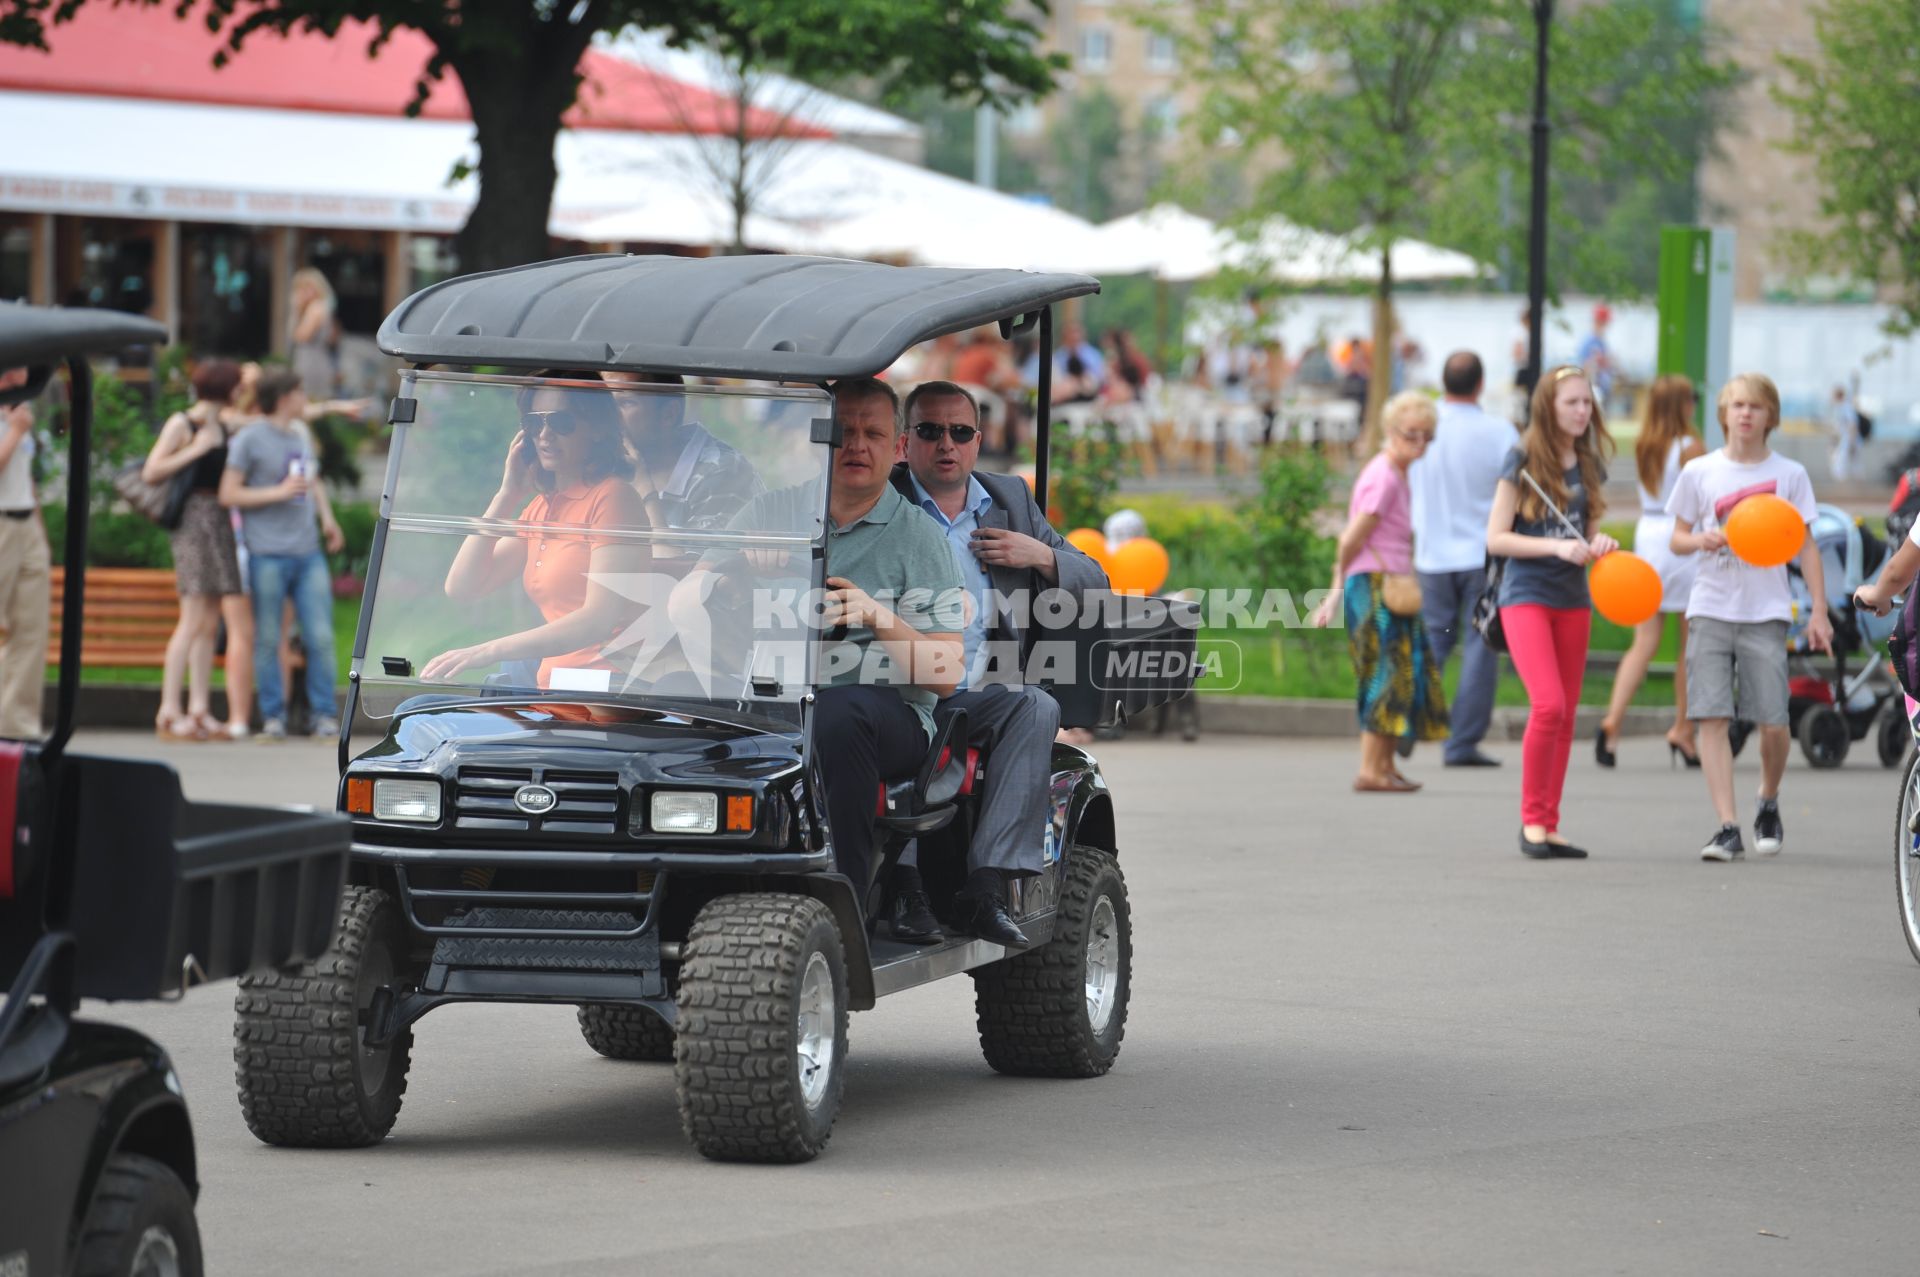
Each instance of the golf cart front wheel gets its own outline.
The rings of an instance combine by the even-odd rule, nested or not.
[[[977,1026],[984,1056],[993,1070],[1010,1075],[1083,1078],[1104,1075],[1118,1058],[1129,1004],[1132,949],[1130,911],[1125,883],[1116,860],[1104,851],[1074,844],[1070,849],[1051,938],[1044,944],[974,971]]]
[[[174,1171],[156,1159],[120,1152],[107,1161],[82,1227],[79,1251],[72,1270],[75,1277],[200,1277],[203,1272],[201,1244],[191,1195]]]
[[[1809,764],[1817,769],[1832,769],[1841,766],[1847,755],[1851,741],[1847,723],[1843,715],[1831,705],[1818,704],[1809,707],[1801,717],[1797,733],[1802,751]]]
[[[394,982],[404,960],[404,931],[396,903],[385,891],[349,885],[343,892],[333,945],[315,961],[276,971],[257,971],[240,977],[236,999],[235,1055],[240,1104],[249,1129],[266,1144],[300,1147],[363,1147],[381,1142],[393,1127],[405,1092],[412,1040],[409,1026],[378,1047],[367,1044],[367,1024],[377,989]]]
[[[675,1034],[675,1078],[684,1132],[701,1154],[716,1160],[777,1163],[805,1162],[816,1156],[828,1142],[843,1094],[849,999],[842,938],[829,908],[810,897],[779,893],[725,895],[707,904],[696,917],[685,946],[678,997],[679,1021]]]

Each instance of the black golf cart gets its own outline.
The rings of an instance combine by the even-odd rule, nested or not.
[[[334,948],[311,965],[242,979],[237,1024],[241,1108],[258,1138],[281,1146],[367,1145],[386,1137],[402,1103],[415,1020],[447,1002],[575,1004],[585,1041],[607,1057],[672,1062],[685,1133],[707,1157],[801,1162],[825,1146],[841,1100],[848,1013],[919,984],[971,971],[986,1061],[1005,1073],[1084,1078],[1107,1072],[1119,1052],[1130,990],[1131,931],[1111,797],[1094,759],[1072,746],[1054,747],[1043,875],[1014,883],[1010,910],[1033,944],[1021,953],[962,934],[930,947],[898,943],[876,918],[882,887],[836,874],[812,732],[812,702],[835,643],[808,629],[794,604],[823,583],[832,451],[840,436],[827,383],[884,370],[911,344],[987,323],[1038,333],[1043,380],[1051,366],[1051,304],[1098,290],[1086,276],[922,269],[799,257],[671,258],[603,255],[448,280],[411,297],[381,327],[381,348],[406,359],[351,675],[339,805],[354,818],[353,864]],[[504,500],[518,465],[547,466],[522,448],[532,439],[580,438],[583,457],[617,433],[691,424],[712,440],[682,452],[684,466],[728,468],[768,495],[723,520],[695,518],[697,474],[676,472],[665,496],[684,504],[616,525],[581,511],[633,497],[617,483]],[[1068,615],[1034,668],[1054,687],[1068,725],[1093,725],[1191,689],[1172,661],[1114,663],[1158,678],[1100,678],[1091,666],[1128,641],[1192,652],[1194,622],[1159,600],[1105,598],[1101,616]],[[942,713],[918,773],[875,794],[885,868],[911,837],[936,900],[958,885],[983,766],[959,714]],[[599,607],[581,652],[532,660],[516,637]],[[681,589],[694,564],[758,588],[688,610]],[[382,723],[382,739],[355,757],[348,744],[356,715]],[[554,572],[579,578],[570,605],[555,608]],[[357,1031],[321,1036],[301,1027],[321,1015]],[[1044,498],[1047,433],[1042,408],[1038,487]],[[681,384],[680,378],[749,379],[750,385]],[[609,386],[601,372],[654,382]],[[546,422],[522,444],[522,421]]]
[[[0,983],[11,984],[0,1017],[0,1272],[12,1277],[45,1275],[195,1277],[203,1270],[193,1206],[198,1192],[194,1142],[180,1083],[164,1050],[136,1031],[74,1017],[78,999],[135,1000],[179,996],[189,980],[229,977],[257,963],[277,966],[314,957],[327,947],[347,862],[350,824],[337,814],[187,803],[172,768],[151,762],[76,754],[68,749],[78,695],[88,498],[91,379],[86,356],[164,341],[163,327],[125,314],[0,304],[0,369],[30,368],[28,383],[0,394],[0,402],[22,402],[39,394],[62,363],[69,372],[71,398],[66,566],[56,722],[45,742],[0,742]]]

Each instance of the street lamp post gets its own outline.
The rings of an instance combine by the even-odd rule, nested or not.
[[[1548,90],[1549,34],[1553,11],[1553,0],[1532,0],[1536,31],[1536,76],[1532,133],[1532,163],[1528,290],[1529,304],[1529,335],[1527,382],[1529,391],[1538,384],[1542,368],[1542,346],[1546,284],[1548,228],[1548,178],[1550,125],[1547,112]]]

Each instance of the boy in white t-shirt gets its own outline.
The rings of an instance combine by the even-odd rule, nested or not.
[[[1670,546],[1675,554],[1704,553],[1685,611],[1690,625],[1686,651],[1689,717],[1697,723],[1701,765],[1721,827],[1701,851],[1703,860],[1726,862],[1745,854],[1734,799],[1729,722],[1736,715],[1756,725],[1761,744],[1762,774],[1755,828],[1756,854],[1777,855],[1785,841],[1777,798],[1791,743],[1788,710],[1787,632],[1794,612],[1786,567],[1756,568],[1733,555],[1723,529],[1734,507],[1746,497],[1772,493],[1791,503],[1805,522],[1816,516],[1815,496],[1804,466],[1771,452],[1766,440],[1780,423],[1779,391],[1766,376],[1750,372],[1729,379],[1718,396],[1718,417],[1727,441],[1723,448],[1693,460],[1682,470],[1666,509],[1676,519]],[[1822,562],[1816,543],[1808,536],[1799,554],[1800,567],[1812,599],[1825,598]],[[1808,618],[1808,641],[1815,650],[1830,651],[1833,628],[1823,608]]]

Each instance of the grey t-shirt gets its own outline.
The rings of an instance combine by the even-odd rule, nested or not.
[[[1587,609],[1590,605],[1586,568],[1557,558],[1515,558],[1507,562],[1499,599],[1500,605],[1537,604],[1560,609]],[[1563,473],[1569,498],[1564,511],[1573,524],[1590,537],[1588,496],[1577,465]],[[1540,519],[1528,519],[1517,514],[1512,530],[1523,535],[1565,539],[1569,533],[1551,513],[1543,511]],[[1525,462],[1525,452],[1517,447],[1508,452],[1501,477],[1515,484],[1525,497],[1533,494],[1520,475]]]
[[[245,427],[231,440],[226,467],[240,472],[245,486],[258,488],[275,486],[289,475],[292,461],[300,459],[310,480],[318,482],[317,468],[308,436],[303,428],[281,429],[263,419]],[[292,500],[241,510],[243,542],[251,555],[302,556],[318,552],[320,547],[314,502],[305,494]]]

